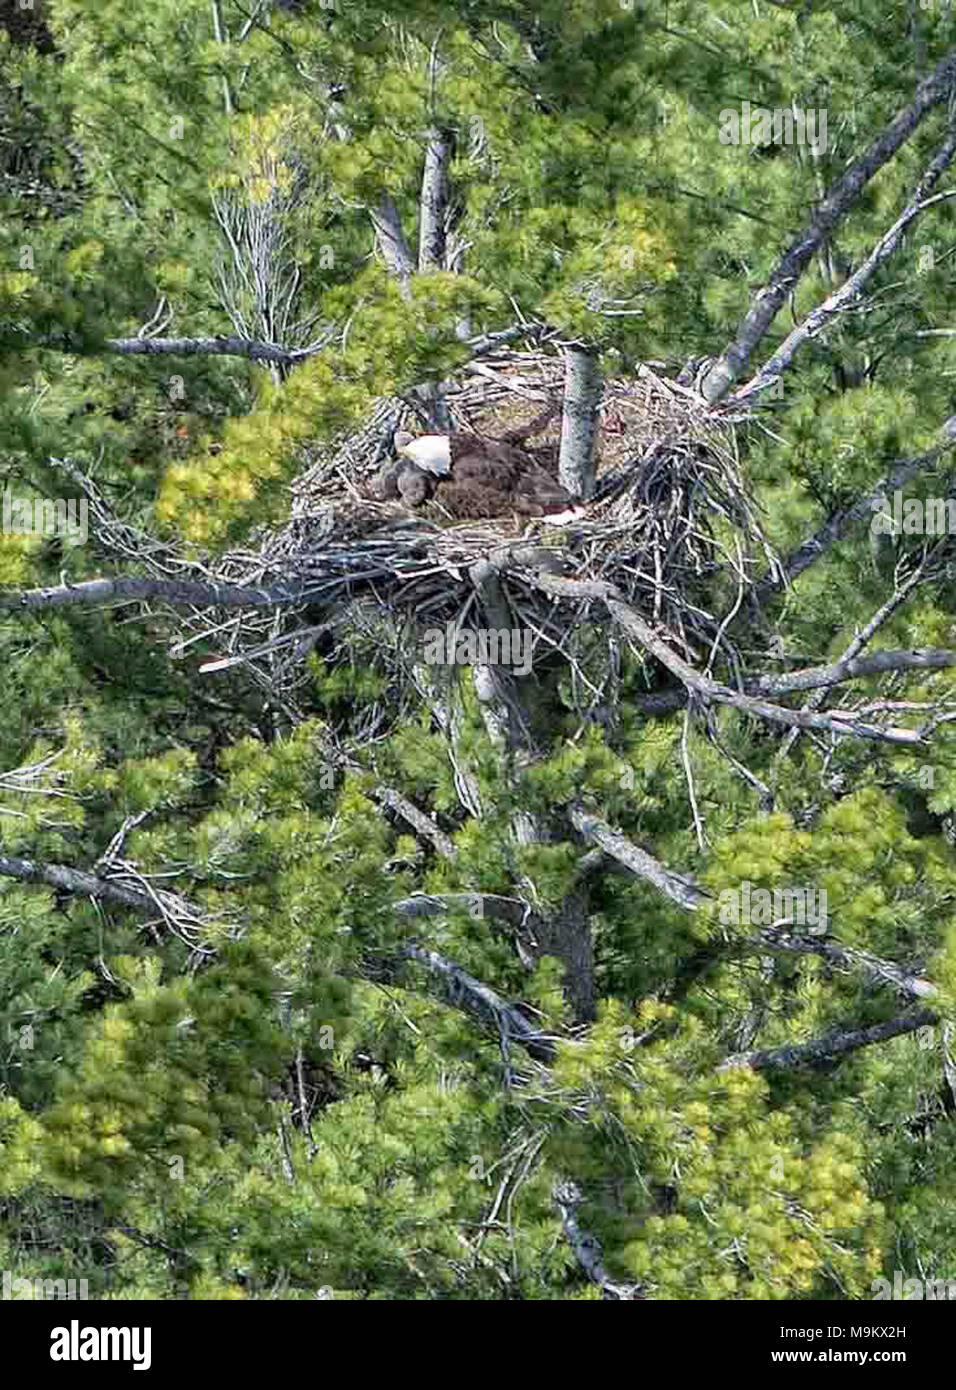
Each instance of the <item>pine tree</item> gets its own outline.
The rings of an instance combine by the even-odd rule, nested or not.
[[[947,108],[956,74],[946,6],[818,8],[557,3],[265,4],[48,0],[34,25],[0,29],[0,432],[5,498],[88,502],[93,520],[85,545],[5,527],[0,535],[0,669],[7,717],[0,738],[0,1265],[32,1279],[87,1278],[93,1296],[165,1298],[667,1299],[867,1299],[878,1276],[952,1274],[956,1204],[952,670],[953,538],[903,530],[875,565],[866,526],[898,490],[920,504],[949,495],[951,309],[945,178],[956,148]],[[573,612],[573,635],[537,660],[531,681],[476,657],[443,669],[415,663],[430,608],[381,602],[380,574],[352,576],[328,602],[299,570],[250,581],[239,560],[289,533],[290,489],[330,450],[389,436],[399,407],[429,430],[448,426],[452,388],[501,343],[550,355],[566,381],[558,467],[571,491],[592,499],[602,385],[657,378],[679,402],[732,426],[740,486],[706,492],[714,455],[680,454],[708,506],[689,577],[676,564],[644,606],[588,570],[572,534],[540,547],[532,580],[497,568],[497,548],[463,569],[472,614]],[[239,639],[263,610],[295,676],[270,686]],[[663,621],[678,588],[688,628]]]

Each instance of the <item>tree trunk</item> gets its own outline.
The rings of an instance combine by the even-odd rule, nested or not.
[[[433,127],[429,132],[420,194],[419,247],[418,269],[421,273],[445,268],[447,224],[450,194],[448,167],[451,151],[451,137],[445,132]],[[432,428],[441,434],[450,431],[452,423],[440,383],[429,383],[420,389]]]
[[[378,246],[389,271],[399,282],[403,298],[410,298],[409,281],[415,269],[415,264],[401,224],[401,220],[393,199],[389,194],[384,194],[377,209],[370,209],[370,215],[375,228]]]
[[[449,202],[448,166],[451,149],[450,136],[438,129],[431,129],[428,136],[420,198],[419,254],[418,267],[421,272],[443,268],[445,262],[446,224]]]
[[[576,498],[588,498],[593,491],[595,472],[595,441],[597,414],[602,392],[602,382],[598,358],[595,352],[581,348],[567,349],[562,425],[559,462],[559,478],[564,487]]]

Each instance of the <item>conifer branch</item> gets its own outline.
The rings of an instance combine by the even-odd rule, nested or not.
[[[922,740],[921,732],[899,727],[885,727],[868,723],[848,712],[826,715],[804,710],[792,710],[734,690],[703,675],[674,652],[624,599],[614,585],[601,581],[579,581],[537,573],[531,576],[531,582],[544,591],[558,597],[598,599],[604,603],[613,618],[642,647],[683,682],[691,698],[695,697],[706,705],[711,703],[728,705],[756,718],[794,728],[813,729],[896,744],[918,745]]]
[[[554,1040],[542,1035],[517,1007],[443,955],[414,943],[405,943],[398,955],[423,965],[440,980],[446,1000],[499,1030],[503,1041],[514,1040],[538,1060],[548,1062],[555,1057]],[[151,916],[158,912],[170,923],[198,924],[202,919],[201,909],[177,895],[147,887],[140,889],[63,865],[0,855],[0,875],[129,908]],[[720,1064],[719,1072],[738,1065],[761,1070],[825,1064],[850,1052],[938,1022],[938,1014],[925,1010],[870,1027],[827,1034],[809,1043],[735,1054]],[[904,969],[862,950],[815,939],[779,933],[769,929],[754,940],[738,943],[738,947],[819,955],[834,963],[859,968],[871,977],[890,984],[914,998],[937,998],[938,987]],[[601,836],[602,847],[639,876],[646,878],[681,905],[692,911],[706,895],[687,877],[676,875],[598,820],[576,811],[571,817],[582,833]],[[520,926],[527,915],[520,901],[489,894],[452,894],[448,895],[416,895],[393,904],[401,916],[430,916],[460,904],[471,907],[479,902],[482,911]]]
[[[194,926],[202,921],[203,914],[199,907],[176,895],[150,888],[141,889],[66,866],[0,855],[0,875],[28,883],[41,884],[61,892],[127,907],[151,917],[160,914],[172,923],[187,922]],[[515,1006],[445,956],[413,943],[408,943],[401,948],[400,955],[424,965],[430,973],[441,981],[443,993],[451,1003],[487,1023],[491,1022],[504,1038],[518,1043],[537,1059],[544,1061],[553,1060],[554,1046]],[[418,899],[403,899],[394,906],[403,915],[419,915]],[[490,894],[494,900],[493,913],[503,915],[497,909],[510,901]],[[375,978],[375,969],[369,967],[369,978]],[[409,914],[409,904],[416,904]],[[487,900],[488,895],[476,895]],[[466,899],[473,895],[459,895]]]
[[[899,113],[870,147],[831,188],[808,225],[798,234],[776,266],[767,284],[756,297],[733,340],[710,370],[702,385],[702,394],[709,403],[719,402],[746,370],[753,352],[770,328],[777,313],[795,287],[814,255],[840,223],[868,183],[914,133],[928,113],[948,99],[956,81],[956,50],[951,50],[917,89],[914,101]]]
[[[801,346],[819,334],[835,316],[847,309],[858,300],[864,287],[883,263],[896,251],[907,228],[928,208],[956,196],[952,191],[931,197],[927,196],[956,155],[956,130],[951,130],[920,183],[912,199],[898,219],[879,241],[859,269],[798,325],[748,383],[729,398],[736,405],[780,377],[787,370]]]
[[[827,1067],[854,1051],[914,1032],[923,1027],[933,1026],[939,1022],[939,1015],[931,1010],[924,1009],[913,1013],[902,1015],[868,1027],[844,1031],[834,1030],[807,1043],[787,1045],[779,1048],[762,1051],[754,1050],[734,1054],[723,1061],[717,1069],[720,1073],[744,1065],[755,1071],[780,1070],[791,1070],[803,1067]]]
[[[395,788],[382,784],[377,784],[368,789],[367,795],[381,806],[399,816],[421,837],[429,842],[445,858],[453,860],[457,852],[452,841],[429,816]],[[327,743],[324,750],[325,755],[334,766],[343,771],[360,774],[368,770],[347,753]]]
[[[904,968],[861,949],[848,947],[829,940],[789,934],[767,928],[755,938],[734,944],[733,949],[749,948],[759,952],[774,952],[815,955],[839,966],[860,971],[875,981],[892,986],[913,999],[938,999],[940,991],[936,985]]]
[[[816,937],[806,937],[767,928],[755,938],[731,943],[727,949],[732,953],[745,949],[817,955],[835,964],[861,971],[874,980],[890,985],[915,999],[937,998],[939,994],[938,986],[907,969],[863,950]],[[579,832],[595,842],[604,853],[637,877],[644,879],[685,910],[695,911],[709,895],[695,881],[692,875],[675,873],[598,817],[579,807],[572,807],[569,812],[570,821]],[[707,950],[705,964],[709,966],[728,953],[722,948],[717,950]]]
[[[812,535],[798,545],[783,562],[753,585],[749,595],[759,604],[763,603],[789,585],[840,540],[854,524],[873,517],[888,496],[901,489],[913,478],[930,468],[956,444],[956,415],[948,418],[940,429],[939,442],[923,454],[899,461],[885,477],[848,507],[840,510]]]

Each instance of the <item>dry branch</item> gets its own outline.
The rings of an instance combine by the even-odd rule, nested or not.
[[[201,910],[178,895],[156,888],[147,876],[138,874],[125,865],[119,870],[126,879],[133,878],[136,887],[115,877],[98,876],[65,865],[44,863],[15,857],[0,856],[0,874],[27,883],[37,883],[55,890],[133,909],[151,920],[159,919],[165,922],[170,930],[196,947],[196,929],[204,919]]]
[[[930,198],[929,194],[956,155],[956,131],[952,130],[928,168],[908,206],[855,273],[822,304],[810,313],[787,337],[784,342],[748,383],[733,395],[732,401],[738,404],[776,379],[788,368],[800,347],[821,332],[833,318],[858,300],[864,287],[883,263],[896,251],[907,228],[927,209],[956,195],[949,192]]]
[[[912,999],[925,999],[938,998],[940,991],[936,985],[904,968],[861,949],[842,946],[834,942],[813,937],[803,937],[767,928],[757,938],[734,944],[734,950],[750,948],[759,952],[777,952],[818,956],[839,967],[858,970],[870,978],[882,984],[889,984]]]
[[[434,847],[442,856],[452,859],[457,855],[452,841],[429,817],[395,789],[384,787],[371,788],[370,796],[380,804],[400,816],[421,836],[430,841]]]
[[[900,489],[914,477],[930,468],[956,444],[956,415],[949,417],[941,428],[939,442],[923,454],[900,461],[884,479],[849,506],[836,513],[810,537],[794,549],[777,570],[766,575],[753,586],[752,597],[759,603],[764,602],[787,586],[844,537],[851,526],[866,518],[872,518],[888,496]]]
[[[752,354],[769,329],[778,311],[794,288],[814,255],[842,220],[867,184],[913,134],[930,111],[948,99],[956,79],[956,50],[951,50],[940,62],[933,73],[919,85],[913,102],[898,114],[861,158],[854,162],[827,194],[808,226],[802,230],[788,248],[775,268],[768,283],[758,295],[739,328],[736,337],[713,366],[702,384],[703,396],[711,403],[721,400],[746,370]]]
[[[764,1051],[752,1050],[735,1054],[727,1058],[717,1069],[722,1072],[738,1066],[747,1066],[756,1071],[775,1070],[789,1070],[805,1067],[825,1067],[837,1062],[843,1057],[857,1050],[913,1032],[922,1027],[931,1026],[939,1022],[939,1017],[935,1012],[925,1009],[864,1028],[844,1031],[835,1030],[807,1043],[790,1045]]]
[[[705,703],[725,704],[758,718],[791,727],[821,730],[896,744],[918,744],[923,740],[919,731],[890,726],[885,727],[867,723],[849,713],[829,716],[801,710],[791,710],[733,690],[702,675],[675,653],[640,616],[635,609],[623,601],[614,586],[600,581],[578,581],[537,574],[532,581],[546,592],[569,598],[597,599],[603,602],[612,616],[644,649],[681,680],[689,692]]]
[[[890,650],[886,649],[861,658],[842,656],[836,661],[825,666],[802,668],[785,674],[757,676],[744,682],[745,693],[778,697],[810,690],[830,688],[850,680],[897,671],[923,669],[938,670],[956,667],[956,651],[941,649]],[[636,706],[643,712],[660,715],[676,711],[687,704],[688,695],[685,691],[666,691],[636,698]]]
[[[160,599],[172,605],[186,605],[194,607],[258,607],[301,603],[309,597],[309,586],[301,582],[279,582],[263,587],[144,577],[102,579],[41,589],[0,591],[0,610],[32,610],[75,605],[102,605],[148,599]]]
[[[429,917],[446,914],[454,910],[465,910],[473,918],[492,918],[502,920],[512,926],[521,927],[528,917],[528,906],[519,899],[496,894],[463,892],[438,894],[417,893],[393,904],[393,908],[399,915],[412,918]]]
[[[805,668],[780,675],[764,675],[746,683],[745,689],[756,693],[775,696],[838,685],[848,680],[895,671],[922,669],[939,670],[956,666],[956,651],[944,649],[914,649],[910,650],[882,650],[868,656],[852,658],[843,657],[825,666]]]
[[[693,883],[689,876],[675,873],[612,827],[607,822],[580,806],[569,809],[569,819],[578,832],[594,842],[602,851],[634,875],[649,882],[667,897],[688,911],[694,911],[708,895]]]
[[[519,1044],[535,1059],[546,1062],[554,1059],[554,1042],[529,1022],[517,1007],[501,997],[495,991],[437,952],[409,943],[402,948],[402,955],[421,964],[440,981],[446,998],[455,1007],[464,1010],[497,1029],[503,1041],[513,1041]]]
[[[566,1182],[556,1186],[553,1191],[553,1199],[561,1214],[563,1231],[578,1261],[590,1280],[601,1288],[605,1298],[617,1301],[630,1301],[642,1299],[641,1285],[636,1284],[620,1284],[611,1280],[603,1265],[601,1244],[592,1234],[580,1228],[575,1215],[576,1208],[583,1202],[583,1194],[577,1184]]]

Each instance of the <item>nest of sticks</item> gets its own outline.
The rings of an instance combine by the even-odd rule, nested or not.
[[[301,716],[311,676],[304,658],[314,649],[330,661],[351,648],[352,660],[381,662],[393,675],[412,676],[425,629],[530,629],[536,670],[552,655],[569,665],[581,709],[612,704],[622,651],[586,584],[610,585],[681,658],[698,668],[721,668],[732,677],[741,668],[725,619],[761,570],[776,563],[743,480],[738,449],[739,417],[707,406],[695,392],[642,365],[634,377],[606,381],[599,415],[597,484],[582,519],[562,526],[513,518],[442,524],[370,498],[371,479],[387,455],[395,429],[423,430],[420,402],[414,397],[378,400],[363,430],[337,442],[313,446],[292,489],[291,518],[286,524],[254,539],[253,545],[189,568],[214,582],[245,586],[302,585],[301,601],[244,610],[212,622],[208,608],[178,614],[178,651],[214,641],[222,656],[204,669],[239,669],[296,723]],[[553,406],[550,424],[520,442],[540,460],[557,462],[564,369],[562,356],[544,351],[500,351],[467,368],[462,380],[446,386],[444,398],[454,427],[495,439],[517,434]],[[183,575],[183,563],[156,542],[146,556],[139,538],[137,559],[158,573]],[[558,594],[550,579],[577,581]],[[101,538],[110,531],[106,514],[98,519]]]

